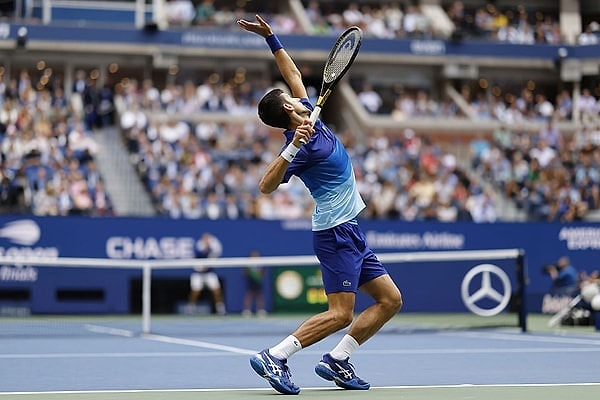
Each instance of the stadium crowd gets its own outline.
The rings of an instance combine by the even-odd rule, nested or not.
[[[155,204],[157,213],[174,218],[252,218],[271,219],[309,217],[313,205],[299,182],[294,180],[271,196],[260,195],[256,184],[264,169],[278,151],[279,136],[252,118],[243,123],[196,122],[156,116],[187,115],[219,111],[250,116],[255,114],[257,101],[271,83],[251,79],[238,85],[225,82],[214,72],[200,85],[170,83],[161,88],[156,88],[151,80],[140,82],[130,78],[115,94],[92,90],[93,82],[83,76],[74,83],[74,95],[65,99],[59,80],[50,87],[36,85],[24,69],[18,78],[10,79],[0,88],[1,204],[39,215],[114,215],[114,208],[94,158],[99,150],[92,132],[95,126],[107,122],[102,117],[107,101],[120,111],[118,123],[133,161]],[[532,220],[575,220],[584,218],[586,211],[600,208],[600,149],[600,129],[589,125],[572,138],[560,134],[550,117],[546,126],[538,132],[521,131],[518,124],[505,124],[491,138],[479,137],[471,142],[471,157],[468,163],[442,150],[438,142],[408,129],[393,135],[378,131],[369,132],[365,143],[357,143],[352,132],[341,133],[354,159],[361,192],[369,205],[363,216],[367,218],[390,218],[408,221],[422,220],[494,222],[497,218],[496,199],[498,193],[514,200]],[[422,110],[444,108],[441,103],[428,99],[415,102],[408,108],[421,111],[408,114],[411,119],[430,115]],[[598,115],[598,100],[585,88],[580,107]],[[540,118],[532,104],[522,118]],[[553,116],[571,113],[568,107]]]
[[[561,134],[550,122],[547,127],[532,135],[518,130],[511,130],[504,127],[495,131],[493,140],[478,139],[471,143],[473,167],[478,171],[483,180],[492,183],[508,198],[512,199],[519,208],[523,209],[530,221],[572,222],[583,219],[588,211],[600,209],[600,127],[592,128],[587,127],[570,137]]]
[[[423,12],[418,2],[408,1],[385,2],[341,1],[320,2],[313,0],[303,0],[302,5],[311,24],[313,34],[333,35],[338,34],[350,25],[360,26],[367,36],[390,39],[397,38],[447,38],[449,34],[446,30],[439,29],[440,24],[430,16]],[[498,41],[523,44],[559,44],[565,42],[558,19],[559,10],[549,7],[544,10],[529,8],[522,5],[498,4],[493,1],[483,0],[477,3],[458,1],[442,1],[441,4],[452,26],[450,35],[455,40],[473,39]],[[248,4],[242,7],[239,2],[222,2],[218,3],[213,0],[168,0],[166,4],[166,17],[170,27],[218,27],[222,29],[236,29],[235,22],[238,18],[246,16]],[[279,4],[272,2],[258,2],[252,6],[262,15],[269,16],[270,23],[280,34],[305,33],[295,16],[285,10]],[[589,21],[576,41],[581,45],[589,45],[598,44],[600,40],[600,24],[594,21]]]
[[[559,9],[557,3],[549,3],[543,8],[528,7],[517,2],[498,2],[490,0],[471,1],[443,0],[439,3],[451,26],[444,28],[446,21],[439,21],[437,16],[425,13],[419,1],[399,0],[392,2],[380,2],[357,0],[338,0],[323,2],[312,0],[303,0],[301,3],[312,28],[306,28],[299,22],[298,17],[289,11],[285,2],[256,1],[176,0],[164,0],[164,6],[160,7],[166,26],[173,28],[212,28],[238,30],[234,22],[241,17],[251,17],[257,12],[268,18],[271,26],[281,34],[306,33],[335,35],[351,25],[359,25],[367,36],[379,38],[451,38],[455,40],[471,39],[501,41],[524,44],[542,43],[557,44],[565,42],[559,23]],[[583,29],[576,42],[581,45],[593,45],[600,43],[600,23],[586,17]],[[0,2],[0,17],[12,16],[35,20],[32,2],[26,2],[21,16],[16,16],[13,2]]]
[[[250,218],[273,219],[307,217],[312,213],[312,203],[298,180],[284,186],[272,196],[261,196],[256,184],[266,166],[278,152],[279,137],[269,140],[278,133],[267,129],[251,117],[251,122],[224,124],[175,120],[171,118],[159,120],[149,115],[148,110],[184,111],[189,115],[213,111],[255,114],[256,104],[266,89],[261,82],[250,87],[222,89],[228,83],[218,82],[214,74],[206,82],[196,87],[171,85],[159,90],[148,79],[140,85],[134,80],[118,94],[115,102],[125,108],[120,121],[130,151],[160,213],[175,218]],[[361,194],[372,204],[365,214],[366,218],[394,218],[406,220],[420,220],[424,219],[494,221],[496,217],[491,193],[478,186],[460,169],[454,156],[443,153],[437,145],[427,138],[418,138],[412,130],[407,130],[401,138],[392,139],[381,132],[374,132],[366,145],[347,143],[353,152]],[[354,136],[348,132],[343,135],[350,142]]]
[[[16,77],[0,77],[0,206],[7,209],[43,215],[114,215],[114,207],[97,167],[95,156],[100,150],[94,140],[93,128],[112,124],[118,109],[117,127],[122,130],[129,153],[154,202],[158,214],[176,218],[257,218],[270,219],[308,217],[312,210],[312,202],[296,179],[271,196],[258,194],[256,182],[278,149],[279,136],[256,121],[217,123],[172,118],[168,115],[194,115],[220,111],[233,115],[255,115],[257,101],[272,83],[256,79],[225,79],[216,73],[208,74],[202,82],[170,82],[159,88],[150,80],[129,79],[113,94],[113,87],[96,88],[96,81],[79,70],[72,89],[73,95],[67,98],[60,79],[40,84],[47,76],[35,81],[25,69]],[[512,94],[505,87],[491,95],[476,82],[465,82],[458,89],[470,114],[481,120],[498,120],[504,125],[490,138],[479,137],[471,142],[471,160],[457,160],[453,154],[446,153],[435,140],[408,129],[392,134],[376,131],[367,133],[368,141],[356,144],[353,132],[341,132],[354,158],[360,190],[369,205],[363,217],[423,220],[494,222],[497,218],[496,195],[506,196],[527,212],[528,219],[569,221],[583,218],[587,211],[599,208],[600,127],[597,123],[600,107],[597,88],[585,87],[575,103],[568,89],[554,88],[555,98],[528,86]],[[380,38],[436,38],[435,24],[413,2],[375,3],[341,1],[323,2],[307,0],[302,3],[316,34],[335,34],[350,25],[360,25],[367,35]],[[562,40],[556,15],[482,1],[478,7],[465,7],[461,1],[441,2],[460,39],[474,38],[525,43],[558,43]],[[363,107],[371,113],[386,114],[399,121],[420,118],[465,118],[465,109],[448,100],[436,97],[425,87],[383,87],[364,80],[351,82]],[[236,20],[246,12],[235,5],[216,7],[213,0],[169,0],[166,12],[170,25],[233,28]],[[271,24],[280,33],[302,33],[297,20],[272,2],[262,2]],[[571,120],[575,112],[597,122],[585,125],[573,138],[561,134],[553,122]],[[598,24],[587,24],[578,42],[583,45],[596,43]],[[532,120],[548,122],[539,132],[524,132],[519,123]]]
[[[483,2],[477,7],[466,7],[462,1],[454,1],[447,6],[446,11],[454,26],[456,38],[471,38],[502,41],[513,43],[526,44],[542,43],[551,44],[559,44],[564,41],[560,29],[557,16],[526,8],[521,5],[514,7],[507,6],[501,7],[496,5],[492,2]]]
[[[498,121],[508,125],[518,124],[527,121],[570,121],[577,115],[578,120],[594,122],[600,110],[600,103],[594,95],[600,88],[584,87],[575,104],[570,90],[566,88],[553,88],[549,87],[530,89],[531,83],[519,88],[504,88],[497,84],[492,90],[480,87],[478,82],[464,82],[459,88],[462,99],[467,106],[466,109],[460,107],[452,100],[432,98],[429,88],[416,85],[408,86],[401,84],[376,84],[360,80],[352,84],[359,101],[369,113],[389,115],[396,120],[409,120],[413,118],[464,118],[471,117],[476,120]]]
[[[96,100],[103,98],[86,82],[76,81],[71,98],[65,98],[63,85],[58,79],[52,87],[38,86],[27,70],[22,70],[17,78],[0,76],[0,206],[4,211],[31,213],[38,215],[81,215],[100,216],[113,214],[112,199],[105,189],[95,158],[99,149],[92,133],[91,116],[96,108]]]
[[[501,182],[497,188],[518,203],[534,220],[551,219],[545,201],[550,202],[555,193],[546,186],[551,183],[563,200],[567,180],[573,181],[574,187],[569,196],[578,210],[570,218],[581,219],[587,210],[598,208],[597,158],[589,163],[591,181],[586,181],[589,187],[564,172],[560,181],[549,171],[569,159],[575,169],[588,162],[582,149],[591,146],[595,149],[598,133],[588,128],[574,139],[576,143],[569,141],[550,123],[538,132],[521,132],[515,125],[495,133],[494,139],[481,139],[481,145],[473,143],[472,168],[465,170],[455,156],[443,152],[437,143],[408,129],[400,135],[387,135],[382,132],[369,132],[367,144],[347,143],[352,151],[362,195],[368,200],[369,208],[363,215],[367,218],[394,218],[404,220],[472,220],[480,222],[496,221],[495,192],[489,188],[495,182]],[[213,76],[208,89],[205,83],[186,90],[171,92],[176,86],[167,85],[162,91],[146,80],[140,90],[134,80],[116,103],[132,104],[122,116],[121,125],[130,141],[129,148],[160,212],[171,217],[248,218],[292,218],[310,215],[312,205],[297,181],[270,196],[259,195],[255,184],[267,164],[278,151],[279,138],[270,139],[274,133],[255,122],[223,124],[172,120],[157,121],[143,111],[151,103],[155,109],[186,110],[190,112],[225,111],[233,113],[254,112],[256,102],[264,91],[264,82],[242,89],[233,87],[223,90],[222,85],[228,86]],[[537,163],[543,159],[545,186],[536,182],[536,187],[546,191],[546,200],[537,200],[540,191],[527,190],[532,181],[523,178],[522,174],[538,176]],[[524,105],[523,120],[542,118],[531,108]],[[524,159],[524,163],[511,163],[517,152]],[[342,133],[346,141],[354,141],[354,134]],[[561,157],[553,160],[554,152],[561,150]],[[428,115],[413,113],[411,119]],[[439,103],[429,100],[434,108],[440,107]],[[550,143],[552,151],[543,146],[543,142]]]
[[[96,164],[95,156],[99,150],[92,132],[95,127],[111,120],[105,113],[108,103],[119,111],[118,127],[122,130],[129,153],[156,206],[157,213],[173,218],[248,218],[277,219],[309,217],[313,204],[299,181],[294,180],[271,196],[260,195],[256,184],[264,169],[278,151],[279,133],[266,128],[254,118],[257,101],[272,83],[256,79],[234,84],[213,73],[200,85],[169,83],[158,89],[151,80],[128,79],[113,95],[109,89],[93,90],[93,81],[82,75],[74,82],[74,95],[66,99],[59,80],[50,87],[38,85],[24,69],[17,78],[9,79],[0,88],[1,204],[39,215],[114,215],[114,208]],[[353,132],[340,132],[353,157],[361,193],[370,205],[363,215],[367,218],[390,218],[408,221],[423,220],[492,222],[497,220],[496,196],[501,195],[513,200],[533,220],[579,220],[589,211],[600,208],[600,131],[598,126],[586,126],[574,137],[563,136],[553,123],[562,115],[566,118],[572,111],[568,106],[557,107],[550,117],[538,115],[534,104],[527,101],[533,95],[524,91],[516,104],[524,104],[522,119],[546,118],[548,122],[539,132],[523,132],[516,123],[505,124],[489,138],[481,136],[471,142],[471,158],[466,162],[443,150],[435,140],[409,129],[393,134],[378,131],[368,132],[366,143],[358,143]],[[218,111],[249,116],[246,122],[217,123],[175,119],[169,115],[195,115]],[[422,95],[402,101],[414,112],[404,114],[409,118],[432,116],[426,111],[451,107]],[[598,100],[585,88],[579,106],[584,111],[598,116]]]

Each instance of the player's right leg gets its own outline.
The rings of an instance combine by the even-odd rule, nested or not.
[[[359,289],[374,298],[375,303],[358,315],[352,324],[348,333],[354,343],[354,348],[365,342],[371,337],[390,319],[398,312],[402,304],[401,294],[388,274],[384,274],[362,285]],[[325,379],[333,382],[341,388],[353,390],[366,390],[370,388],[370,384],[356,375],[354,367],[349,361],[349,357],[341,358],[335,358],[327,352],[315,368],[316,374]]]

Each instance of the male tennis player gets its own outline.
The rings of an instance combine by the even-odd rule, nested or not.
[[[312,220],[314,250],[320,262],[324,287],[328,300],[329,309],[306,320],[289,336],[274,346],[263,350],[251,358],[250,362],[253,369],[270,383],[273,388],[284,394],[299,394],[300,388],[292,382],[287,359],[297,352],[352,324],[348,332],[331,352],[324,355],[314,369],[317,374],[343,388],[365,390],[371,385],[357,376],[349,359],[354,350],[371,337],[400,310],[402,303],[401,293],[385,269],[367,244],[356,218],[365,205],[357,189],[351,161],[343,145],[321,120],[317,120],[313,129],[309,116],[313,107],[309,102],[300,71],[264,19],[257,15],[255,21],[238,20],[238,24],[244,29],[264,37],[273,54],[281,75],[291,90],[291,96],[278,89],[273,89],[262,98],[258,106],[258,113],[264,124],[283,129],[286,142],[282,152],[267,168],[259,184],[261,192],[270,194],[294,175],[298,176],[308,188],[316,204]],[[373,298],[375,302],[353,320],[356,293],[359,289]]]

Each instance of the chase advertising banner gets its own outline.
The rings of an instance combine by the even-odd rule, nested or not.
[[[310,221],[231,221],[179,220],[144,218],[33,218],[0,216],[0,255],[14,256],[83,257],[119,259],[166,259],[193,258],[195,245],[203,232],[210,232],[222,242],[224,257],[246,257],[254,249],[264,256],[313,255]],[[578,224],[574,225],[505,223],[487,224],[402,223],[398,222],[360,221],[373,250],[377,253],[521,248],[525,250],[528,273],[528,304],[531,311],[541,311],[543,297],[551,285],[551,280],[543,271],[543,266],[555,262],[561,256],[569,256],[576,269],[590,272],[599,268],[597,256],[600,245],[600,224]],[[50,268],[26,266],[0,265],[0,304],[25,303],[33,313],[95,312],[125,313],[138,311],[141,271],[121,269]],[[513,293],[517,291],[515,260],[492,261],[483,259],[478,261],[420,262],[387,265],[390,273],[401,289],[405,300],[405,311],[470,311],[483,315],[491,314],[505,310]],[[300,285],[310,282],[310,287],[300,287],[292,291],[277,292],[275,271],[282,273],[281,269],[268,269],[265,293],[269,310],[285,310],[285,304],[280,303],[281,298],[288,298],[296,307],[303,302],[323,307],[313,273],[306,279],[300,279]],[[228,311],[241,312],[245,286],[241,267],[217,270],[223,281]],[[161,282],[178,282],[178,286],[171,285],[171,292],[159,293],[155,297],[186,299],[189,287],[187,282],[193,266],[188,269],[154,271],[153,290],[160,290]],[[369,299],[359,296],[356,303],[359,310],[369,305]]]

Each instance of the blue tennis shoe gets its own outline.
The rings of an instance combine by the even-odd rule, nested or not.
[[[336,385],[345,389],[354,390],[367,390],[370,388],[370,384],[360,378],[355,374],[354,367],[349,361],[349,357],[344,360],[339,360],[332,358],[330,354],[325,354],[320,362],[316,365],[315,370],[316,374],[329,381],[334,381]]]
[[[268,349],[265,349],[250,358],[250,363],[255,372],[260,376],[267,380],[274,389],[283,394],[299,394],[300,388],[291,381],[291,374],[287,364],[287,360],[281,360],[274,357],[269,353]]]

